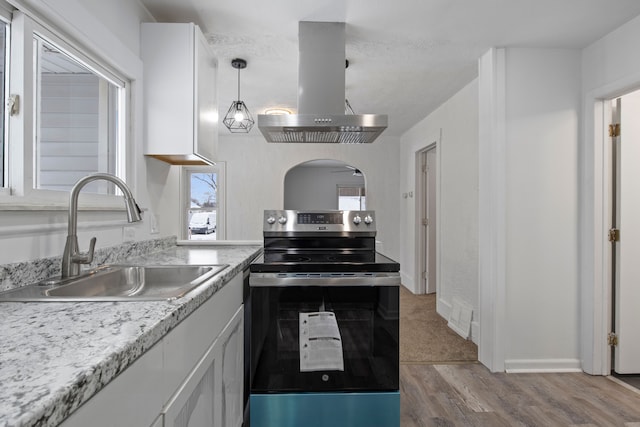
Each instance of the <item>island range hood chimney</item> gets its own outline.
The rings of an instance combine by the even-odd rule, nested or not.
[[[258,115],[258,127],[268,142],[293,143],[371,143],[387,128],[387,115],[373,114],[345,114],[345,70],[346,66],[345,45],[345,23],[331,22],[304,22],[299,22],[298,115]]]

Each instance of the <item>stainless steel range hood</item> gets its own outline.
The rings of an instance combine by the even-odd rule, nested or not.
[[[371,143],[386,129],[388,120],[387,115],[375,114],[345,114],[345,24],[332,22],[299,22],[298,115],[258,115],[258,126],[268,142],[297,143]]]

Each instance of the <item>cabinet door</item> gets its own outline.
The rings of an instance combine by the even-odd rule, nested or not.
[[[164,411],[164,427],[241,427],[243,418],[243,307],[241,306],[210,347],[183,384],[168,403]]]
[[[219,338],[222,353],[221,360],[221,380],[222,380],[220,397],[221,399],[221,416],[222,420],[221,425],[225,427],[241,427],[243,420],[243,355],[243,350],[244,346],[243,339],[243,307],[241,307],[222,333]]]
[[[217,85],[217,62],[210,50],[208,42],[202,33],[196,26],[195,43],[195,49],[196,63],[195,67],[196,77],[196,87],[194,88],[195,100],[195,109],[196,113],[194,152],[200,156],[212,161],[216,159],[217,155],[218,137],[218,114],[216,89]]]
[[[220,356],[219,348],[217,339],[208,349],[203,357],[180,388],[174,395],[165,408],[164,413],[164,427],[208,427],[220,425],[214,422],[219,410],[215,404],[217,384],[221,381],[216,378]]]
[[[204,36],[198,26],[191,23],[141,23],[141,55],[144,65],[144,107],[145,147],[144,154],[172,164],[209,164],[215,160],[217,148],[217,110],[216,87],[217,62]]]

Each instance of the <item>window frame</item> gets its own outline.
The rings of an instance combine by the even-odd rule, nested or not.
[[[180,190],[179,219],[180,228],[178,234],[179,238],[183,240],[189,240],[188,232],[189,220],[186,214],[190,208],[190,173],[208,173],[215,172],[218,178],[216,199],[218,206],[216,212],[216,241],[226,240],[226,162],[217,162],[213,165],[209,166],[181,166],[179,192]]]
[[[6,107],[10,91],[11,52],[12,26],[12,18],[11,13],[6,7],[4,3],[0,3],[0,21],[6,24],[7,28],[4,46],[5,54],[4,60],[5,64],[4,75],[4,79],[1,83],[4,88],[4,97],[1,101]],[[10,167],[9,160],[9,112],[7,108],[4,109],[4,126],[2,130],[4,139],[2,150],[2,156],[1,161],[3,162],[2,173],[2,185],[0,185],[0,197],[10,195],[10,189],[9,185],[10,181],[9,176]]]
[[[47,23],[31,11],[15,10],[11,23],[11,56],[8,94],[20,94],[20,113],[8,117],[8,148],[7,158],[8,180],[4,193],[0,193],[0,206],[17,206],[28,205],[30,210],[48,210],[55,206],[66,206],[68,202],[69,192],[36,188],[36,111],[36,60],[34,54],[34,42],[35,36],[44,39],[80,62],[94,73],[109,81],[123,86],[118,106],[119,112],[118,143],[116,163],[116,174],[126,182],[132,181],[126,178],[135,176],[134,162],[131,160],[135,152],[131,127],[133,119],[132,99],[133,95],[133,81],[106,60],[93,54],[90,49],[65,32]],[[82,199],[83,205],[107,209],[122,208],[118,190],[115,194],[103,194],[87,193]]]

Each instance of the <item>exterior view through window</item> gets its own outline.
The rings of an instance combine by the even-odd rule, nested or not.
[[[188,175],[190,204],[188,210],[188,240],[217,240],[217,233],[218,191],[218,172],[194,172],[190,171]]]
[[[34,36],[34,46],[37,53],[36,120],[36,188],[69,191],[77,180],[91,173],[104,172],[118,175],[118,147],[121,138],[120,99],[125,83],[110,81],[84,63],[40,37]],[[86,191],[103,194],[114,194],[115,188],[111,183],[101,180],[88,184]]]
[[[366,210],[366,206],[365,187],[356,187],[338,186],[338,210]]]

